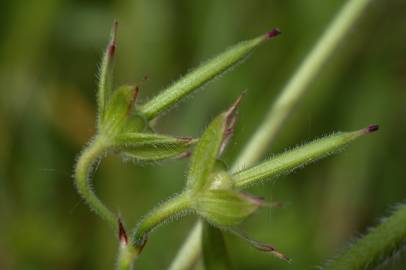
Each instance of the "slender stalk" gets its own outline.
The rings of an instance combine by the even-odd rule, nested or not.
[[[383,219],[382,223],[375,228],[371,229],[369,233],[357,241],[347,250],[335,259],[330,262],[327,267],[323,268],[326,270],[336,270],[340,269],[355,270],[361,269],[365,270],[374,269],[385,262],[400,251],[406,246],[406,203],[402,203],[392,215],[387,218]]]
[[[91,187],[90,181],[90,175],[92,172],[95,164],[108,149],[108,145],[105,140],[100,137],[96,137],[96,138],[81,154],[76,165],[74,174],[74,178],[75,184],[79,193],[84,200],[90,207],[94,211],[101,217],[107,221],[115,228],[117,227],[117,219],[116,215],[105,206],[99,199],[94,192]]]
[[[141,221],[133,232],[131,242],[127,237],[126,231],[122,223],[119,223],[119,235],[120,243],[116,266],[116,270],[128,270],[132,269],[148,238],[148,233],[170,217],[181,213],[187,210],[190,205],[190,195],[186,192],[167,201],[150,211]]]
[[[315,77],[321,69],[322,66],[338,45],[341,40],[365,9],[370,0],[349,0],[341,10],[316,44],[314,48],[308,55],[282,91],[280,95],[276,100],[265,117],[261,125],[256,131],[232,167],[233,172],[244,166],[249,166],[255,163],[267,150],[277,134],[282,124],[287,118],[293,110],[302,96],[304,95],[308,85]],[[170,270],[182,270],[189,269],[197,259],[201,252],[201,225],[196,225],[172,263]]]
[[[116,265],[116,270],[129,270],[133,269],[133,266],[139,254],[139,249],[136,248],[129,243],[127,244],[120,243],[119,251],[118,253]]]
[[[175,216],[185,211],[189,208],[190,204],[190,200],[189,195],[185,193],[168,200],[155,208],[145,216],[142,220],[138,225],[133,234],[133,242],[138,246],[144,246],[148,233],[167,219],[168,217]]]
[[[262,123],[243,150],[241,154],[235,163],[233,169],[235,170],[244,166],[250,166],[263,156],[275,138],[282,125],[305,93],[309,85],[319,73],[323,65],[337,47],[340,42],[356,20],[363,12],[370,0],[349,0],[341,10],[297,70],[280,94],[269,110]]]

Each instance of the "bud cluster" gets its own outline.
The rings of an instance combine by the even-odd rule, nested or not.
[[[218,115],[209,125],[199,139],[158,134],[151,128],[151,121],[195,90],[226,71],[249,55],[256,47],[279,34],[279,30],[275,29],[262,36],[239,43],[192,71],[144,104],[137,104],[139,86],[121,86],[114,90],[112,81],[114,60],[117,49],[116,39],[117,23],[114,23],[110,42],[105,52],[101,65],[97,104],[98,108],[97,134],[80,156],[75,169],[75,182],[79,193],[88,205],[99,215],[110,223],[117,230],[120,244],[117,266],[121,269],[129,269],[145,245],[149,234],[153,229],[164,222],[189,213],[194,213],[216,228],[232,232],[259,250],[269,252],[287,261],[289,259],[270,245],[255,241],[238,231],[237,226],[261,207],[277,207],[278,203],[267,203],[262,199],[240,191],[245,187],[294,170],[337,151],[355,139],[378,129],[376,125],[358,131],[337,133],[312,142],[276,156],[253,167],[236,172],[229,171],[226,165],[221,160],[221,155],[231,138],[236,122],[236,111],[241,101],[242,96],[226,111]],[[103,204],[91,188],[90,177],[95,163],[109,153],[116,153],[128,159],[139,161],[157,161],[177,157],[191,156],[185,187],[181,193],[150,211],[141,221],[129,237],[121,219]],[[211,234],[217,232],[206,229]]]

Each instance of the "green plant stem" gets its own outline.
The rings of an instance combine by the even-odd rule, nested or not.
[[[184,193],[171,199],[167,201],[155,208],[146,215],[138,225],[133,234],[133,241],[136,245],[141,246],[145,244],[146,238],[148,233],[167,219],[168,217],[175,216],[187,210],[190,205],[190,201],[189,194]]]
[[[244,166],[250,166],[265,154],[269,149],[270,144],[273,142],[282,125],[290,114],[295,108],[302,97],[306,92],[309,85],[319,73],[323,65],[343,39],[344,35],[349,31],[356,20],[362,14],[370,0],[349,0],[341,10],[310,52],[281,92],[279,96],[272,105],[262,123],[243,150],[241,154],[235,163],[233,169],[235,170]]]
[[[374,269],[389,259],[403,248],[406,246],[406,203],[402,203],[392,215],[384,219],[381,224],[374,228],[366,235],[357,241],[347,250],[335,259],[330,262],[327,267],[323,268],[326,270],[337,270],[341,269],[354,270],[363,270]]]
[[[116,229],[117,227],[117,219],[116,215],[105,206],[99,199],[94,192],[91,187],[90,180],[90,176],[96,163],[105,153],[108,150],[109,146],[105,139],[101,137],[96,137],[83,151],[80,156],[76,165],[74,176],[74,180],[78,191],[81,196],[84,200],[90,207],[97,214],[104,219]]]
[[[116,266],[116,270],[128,270],[132,269],[137,257],[138,257],[139,253],[139,249],[137,249],[129,243],[128,244],[124,244],[120,243],[119,251],[118,253]]]
[[[271,107],[260,126],[256,131],[232,167],[233,172],[245,166],[250,166],[263,156],[264,152],[268,150],[282,124],[287,118],[296,106],[301,97],[304,95],[308,85],[316,76],[325,62],[357,19],[365,9],[370,0],[349,0],[337,15],[315,46],[302,63],[284,88],[279,96]],[[184,245],[173,261],[177,264],[172,263],[170,270],[185,270],[196,261],[201,252],[201,226],[196,225],[193,230],[189,235]]]

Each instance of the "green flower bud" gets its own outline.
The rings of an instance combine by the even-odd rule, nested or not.
[[[115,136],[123,132],[140,132],[144,130],[147,124],[145,118],[141,115],[135,112],[135,102],[139,91],[137,87],[129,86],[122,86],[115,90],[108,101],[104,115],[103,119],[100,119],[99,126],[99,132],[104,135],[111,136]]]
[[[262,200],[250,196],[245,194],[230,190],[209,190],[198,194],[193,202],[193,207],[197,213],[209,222],[217,226],[223,227],[227,227],[239,225],[244,220],[258,209],[262,204]]]
[[[232,179],[230,174],[227,172],[227,168],[223,161],[217,160],[215,164],[212,172],[209,177],[209,180],[207,184],[209,189],[231,189],[234,187],[233,183],[233,179]]]
[[[193,155],[187,182],[187,188],[184,192],[154,209],[140,222],[130,242],[120,218],[117,224],[117,216],[97,197],[92,188],[90,182],[94,166],[101,158],[110,153],[116,153],[128,158],[145,161],[154,161],[176,157],[190,156],[190,146],[198,141],[187,137],[178,137],[156,134],[151,127],[150,121],[197,89],[226,71],[249,55],[256,47],[280,33],[277,29],[253,39],[241,42],[205,63],[182,78],[143,105],[135,105],[139,90],[138,86],[122,86],[114,90],[113,81],[114,62],[117,49],[117,22],[114,22],[110,41],[106,49],[100,66],[97,103],[98,107],[97,134],[81,154],[75,168],[75,183],[79,193],[88,205],[99,215],[110,223],[119,233],[120,246],[117,265],[118,269],[128,269],[141,251],[151,230],[167,219],[194,210],[211,222],[220,226],[232,226],[238,224],[261,205],[260,201],[249,196],[232,190],[234,185],[232,179],[221,162],[217,160],[223,151],[232,133],[235,122],[235,111],[240,99],[227,111],[217,117],[211,124]]]
[[[210,175],[213,171],[214,167],[219,156],[224,148],[225,143],[231,135],[235,122],[235,112],[241,101],[242,96],[240,96],[234,104],[230,108],[228,111],[222,113],[213,120],[201,137],[195,148],[192,156],[186,185],[188,190],[199,191],[211,181]]]

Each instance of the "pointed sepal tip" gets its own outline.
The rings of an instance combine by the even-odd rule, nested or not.
[[[366,128],[367,132],[367,133],[371,133],[379,130],[380,126],[376,124],[372,124],[374,125],[370,125]]]
[[[114,55],[116,50],[117,43],[116,45],[117,32],[118,26],[118,21],[116,20],[114,20],[111,32],[111,38],[110,42],[108,46],[108,54],[111,59]]]
[[[125,229],[123,224],[120,218],[118,220],[118,230],[119,240],[121,244],[121,245],[126,246],[128,245],[128,236]]]
[[[266,34],[268,40],[269,39],[273,38],[281,34],[282,33],[279,28],[273,28],[271,31]]]

